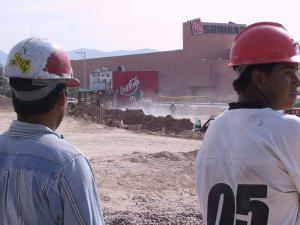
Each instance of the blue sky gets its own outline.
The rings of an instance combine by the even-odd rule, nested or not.
[[[160,50],[172,50],[182,48],[182,23],[189,20],[200,17],[203,22],[226,22],[230,21],[238,23],[249,24],[260,21],[273,21],[281,23],[286,27],[296,40],[300,41],[300,0],[288,0],[284,1],[276,0],[252,0],[247,2],[240,0],[229,0],[223,1],[203,0],[0,0],[0,23],[1,33],[0,50],[7,53],[13,45],[23,39],[33,36],[47,37],[54,40],[67,50],[82,48],[92,48],[104,51],[109,51],[125,49],[130,50],[145,48],[150,48]]]

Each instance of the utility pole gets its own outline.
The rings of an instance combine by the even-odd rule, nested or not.
[[[75,51],[76,54],[80,54],[83,55],[83,67],[84,77],[83,79],[84,83],[83,81],[84,85],[84,89],[87,89],[87,85],[86,78],[87,80],[86,73],[86,52],[84,51]]]

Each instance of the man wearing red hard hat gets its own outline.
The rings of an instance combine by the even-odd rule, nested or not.
[[[74,146],[69,143],[55,131],[60,124],[64,116],[67,104],[66,87],[79,86],[79,81],[73,77],[70,61],[66,52],[54,42],[41,38],[29,38],[15,45],[10,52],[4,70],[4,76],[8,78],[12,91],[12,102],[18,118],[12,122],[8,130],[0,136],[0,225],[7,225],[58,225],[103,225],[104,223],[96,188],[95,181],[91,167],[86,157]]]
[[[238,34],[232,46],[229,65],[239,76],[233,83],[233,87],[238,95],[238,102],[229,104],[229,109],[217,117],[206,133],[195,163],[197,192],[200,202],[205,224],[210,225],[244,225],[248,224],[255,225],[289,225],[300,224],[299,200],[300,186],[300,118],[282,113],[283,110],[292,108],[298,93],[297,89],[300,85],[298,74],[298,63],[300,63],[299,47],[286,30],[281,24],[270,22],[260,22],[248,26]]]

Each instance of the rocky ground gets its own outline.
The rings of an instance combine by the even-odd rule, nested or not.
[[[111,159],[106,159],[106,163],[101,159],[92,158],[90,159],[94,168],[97,167],[96,172],[99,176],[99,186],[111,186],[106,183],[115,183],[118,188],[113,190],[102,189],[103,193],[107,193],[101,198],[104,205],[104,215],[106,223],[111,225],[116,224],[132,225],[137,224],[201,224],[202,220],[196,198],[193,167],[193,163],[197,150],[184,153],[158,152],[151,154],[135,152]],[[116,205],[123,201],[128,202],[121,207]],[[95,164],[100,165],[102,166],[95,166]]]

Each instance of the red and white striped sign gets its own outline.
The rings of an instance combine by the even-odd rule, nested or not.
[[[191,28],[192,30],[192,34],[195,35],[203,33],[203,29],[202,24],[200,18],[196,18],[198,19],[194,19],[190,21]]]

